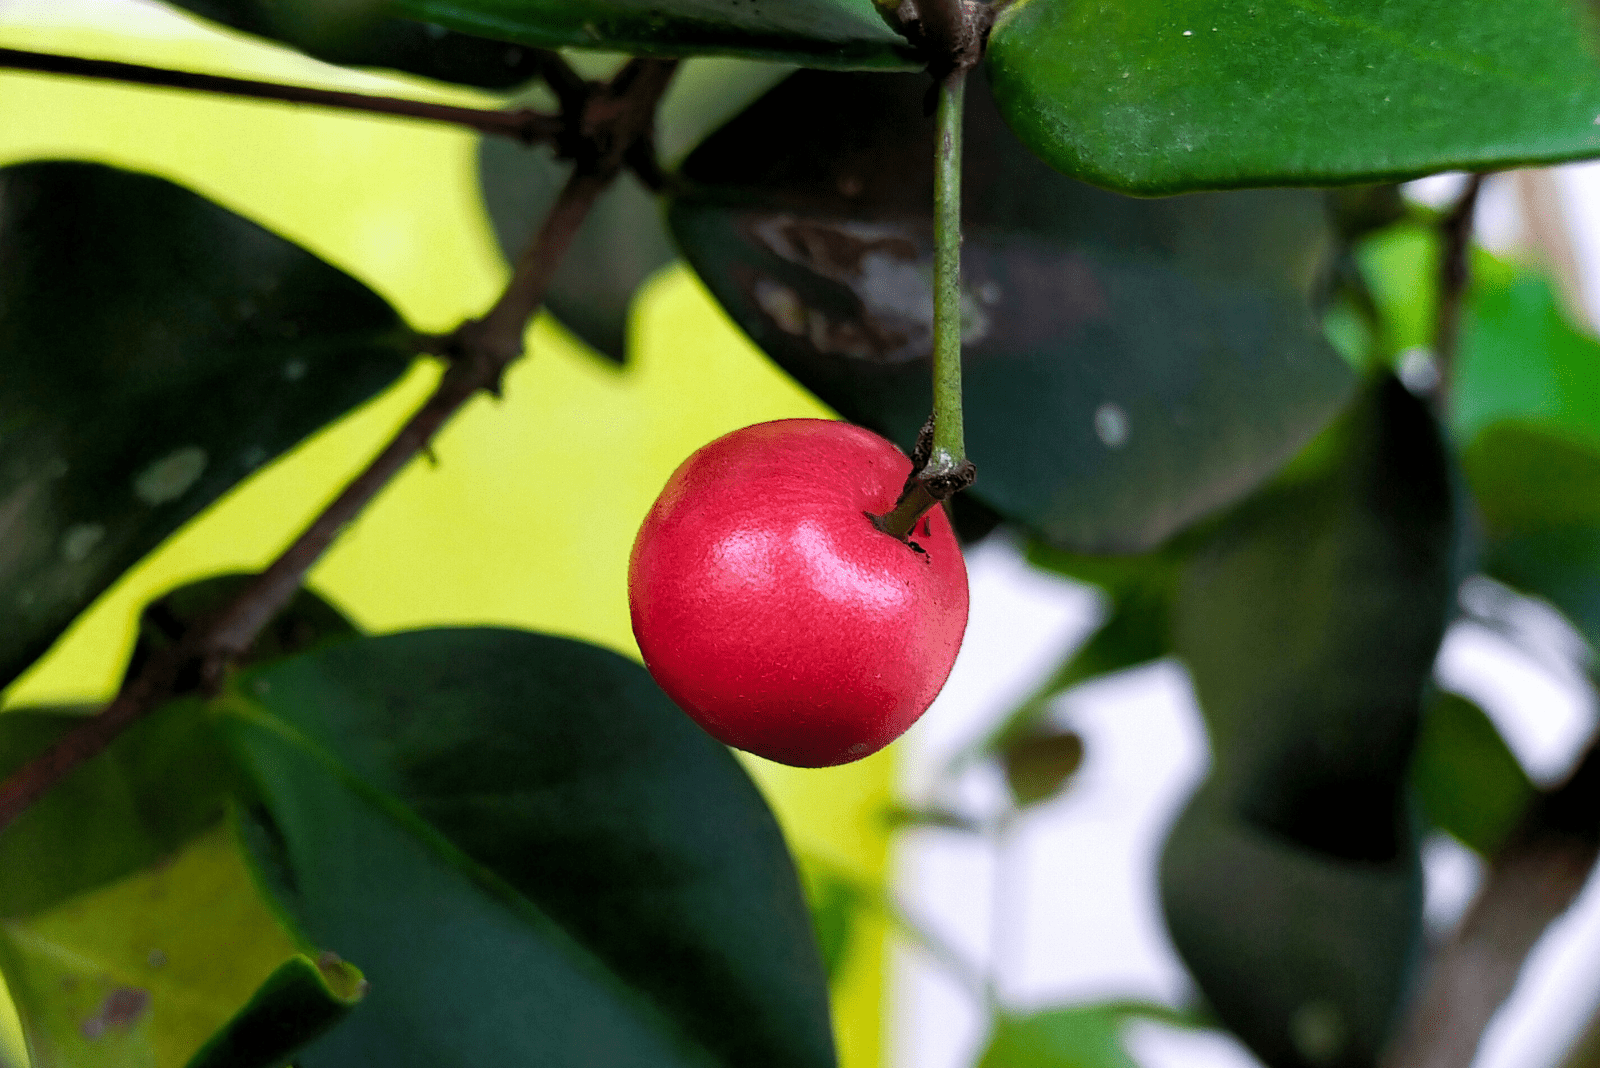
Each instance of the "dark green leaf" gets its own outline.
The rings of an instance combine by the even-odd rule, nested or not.
[[[32,163],[0,170],[0,545],[0,686],[16,676],[120,573],[234,484],[317,429],[382,390],[406,369],[414,350],[410,332],[382,299],[358,282],[254,224],[163,180],[83,163]]]
[[[1323,337],[1308,299],[1332,239],[1320,194],[1280,191],[1147,202],[1105,193],[1061,177],[1039,163],[1005,129],[977,78],[968,93],[964,186],[965,391],[967,444],[981,474],[974,492],[984,503],[1060,545],[1091,552],[1140,551],[1242,495],[1276,469],[1346,401],[1353,377]],[[930,409],[932,121],[924,112],[925,78],[890,75],[833,75],[809,71],[796,74],[702,144],[683,165],[689,188],[671,205],[670,223],[692,264],[730,314],[782,367],[840,412],[909,448]]]
[[[1485,524],[1484,572],[1514,588],[1545,599],[1562,611],[1590,643],[1600,648],[1600,449],[1523,423],[1498,423],[1479,434],[1463,453],[1462,462]]]
[[[1081,765],[1084,757],[1084,743],[1082,737],[1070,730],[1029,733],[1007,744],[999,753],[1014,803],[1021,808],[1047,801],[1059,794]]]
[[[387,0],[261,0],[165,0],[167,2],[224,25],[290,45],[330,64],[393,69],[433,79],[488,89],[505,89],[527,82],[540,71],[540,58],[535,50],[483,37],[475,37],[416,21],[382,16]]]
[[[290,958],[269,976],[248,1003],[188,1063],[187,1068],[280,1068],[291,1055],[341,1021],[363,999],[368,985],[359,970],[329,953],[315,962],[303,955]]]
[[[870,0],[595,0],[393,0],[388,7],[400,14],[438,24],[463,32],[548,47],[590,48],[644,55],[726,54],[770,59],[817,67],[868,69],[905,69],[917,66],[908,42],[891,29]]]
[[[777,825],[739,764],[672,705],[637,664],[592,646],[512,630],[423,631],[343,643],[248,673],[224,706],[231,736],[260,783],[275,840],[268,879],[314,940],[358,961],[374,986],[361,1010],[301,1056],[303,1065],[474,1066],[493,1063],[828,1066],[833,1063],[824,977],[808,915]]]
[[[1190,560],[1173,607],[1174,648],[1187,661],[1211,737],[1214,771],[1169,836],[1162,866],[1163,904],[1175,944],[1222,1021],[1273,1068],[1357,1068],[1375,1063],[1408,988],[1422,921],[1419,855],[1405,790],[1423,700],[1458,582],[1452,483],[1441,435],[1426,406],[1387,376],[1374,381],[1315,451],[1321,466],[1297,465],[1295,477],[1246,502]]]
[[[1462,465],[1480,509],[1487,536],[1495,542],[1551,530],[1600,527],[1600,450],[1532,425],[1508,421],[1489,428],[1475,438],[1462,453]]]
[[[1008,6],[992,29],[987,56],[1001,109],[1023,140],[1057,169],[1100,185],[1145,194],[1263,185],[1328,184],[1410,177],[1450,169],[1488,170],[1510,165],[1584,158],[1600,154],[1600,66],[1595,59],[1589,15],[1576,0],[1489,0],[1455,5],[1429,0],[1375,0],[1338,4],[1317,0],[1254,6],[1199,0],[1152,4],[1027,0]]]
[[[1334,431],[1337,462],[1321,474],[1262,494],[1244,506],[1188,564],[1173,612],[1174,646],[1189,666],[1214,744],[1214,777],[1237,813],[1304,846],[1354,860],[1384,861],[1395,855],[1397,808],[1419,721],[1421,701],[1454,599],[1454,509],[1444,447],[1427,408],[1390,377],[1374,382]]]
[[[1026,1016],[1003,1015],[997,1020],[988,1045],[978,1063],[978,1068],[1138,1068],[1122,1043],[1123,1014],[1109,1007],[1089,1005],[1050,1010]]]
[[[1406,997],[1421,938],[1422,875],[1414,844],[1381,863],[1343,859],[1305,848],[1226,813],[1225,803],[1202,788],[1171,831],[1160,865],[1163,912],[1175,945],[1222,1022],[1272,1068],[1372,1068]]]
[[[241,783],[200,702],[190,700],[171,703],[133,725],[102,753],[84,762],[0,834],[0,918],[29,915],[153,864],[220,819],[229,793]],[[77,725],[95,709],[22,709],[0,713],[0,776],[8,775]]]
[[[1486,857],[1493,855],[1519,820],[1536,790],[1488,716],[1477,705],[1458,695],[1440,692],[1431,701],[1425,713],[1410,774],[1413,786],[1429,821]]]

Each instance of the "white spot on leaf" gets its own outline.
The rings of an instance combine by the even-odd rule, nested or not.
[[[135,476],[133,484],[135,495],[142,501],[150,505],[160,505],[177,499],[189,490],[199,478],[207,466],[208,458],[206,451],[196,446],[183,446],[151,464]]]
[[[1111,448],[1118,448],[1126,443],[1130,430],[1128,416],[1124,409],[1115,403],[1103,403],[1095,412],[1093,418],[1095,433],[1105,445]]]
[[[106,532],[104,526],[94,523],[85,523],[72,525],[63,533],[59,547],[60,554],[68,563],[78,563],[86,559],[103,538]]]

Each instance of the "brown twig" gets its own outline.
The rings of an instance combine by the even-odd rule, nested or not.
[[[1441,408],[1448,403],[1458,346],[1463,305],[1470,278],[1470,252],[1476,206],[1485,175],[1473,174],[1450,211],[1439,223],[1441,249],[1437,281],[1437,303],[1433,350],[1438,378],[1435,396]]]
[[[1486,1026],[1513,988],[1527,956],[1547,927],[1566,910],[1583,886],[1600,855],[1600,744],[1592,745],[1565,784],[1537,799],[1512,837],[1491,860],[1486,881],[1463,920],[1432,959],[1423,988],[1396,1043],[1386,1059],[1386,1068],[1469,1068]]]
[[[0,48],[0,68],[114,81],[129,84],[178,89],[448,123],[472,128],[482,133],[510,137],[527,144],[556,140],[564,130],[562,118],[526,108],[511,111],[465,107],[312,87],[292,86],[262,81],[171,70],[117,61],[99,60],[5,48]],[[565,105],[565,80],[558,74],[550,84]],[[542,72],[550,79],[550,66]]]
[[[437,388],[377,456],[267,569],[219,613],[195,624],[171,650],[152,657],[103,712],[87,720],[0,785],[0,832],[77,766],[101,752],[127,728],[173,695],[216,685],[227,665],[245,653],[263,628],[289,603],[307,571],[375,496],[415,456],[426,451],[438,430],[478,391],[498,392],[505,368],[522,354],[525,328],[540,306],[557,265],[596,198],[619,172],[633,143],[652,128],[656,106],[676,67],[672,61],[634,59],[615,79],[588,92],[575,122],[589,149],[577,158],[571,177],[541,228],[518,261],[502,296],[483,318],[467,322],[446,338],[420,338],[423,347],[450,357],[451,362]]]
[[[919,43],[928,57],[929,71],[936,81],[941,81],[955,73],[963,73],[978,64],[982,57],[984,27],[982,22],[988,8],[971,0],[916,0]]]

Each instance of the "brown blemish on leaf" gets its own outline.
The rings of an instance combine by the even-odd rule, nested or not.
[[[149,1008],[150,996],[148,991],[141,988],[123,986],[115,988],[107,994],[97,1012],[80,1023],[80,1032],[90,1041],[98,1040],[109,1031],[116,1030],[127,1031]]]

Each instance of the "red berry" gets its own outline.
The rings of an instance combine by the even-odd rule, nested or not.
[[[891,510],[910,471],[910,462],[893,444],[865,429],[829,420],[796,419],[756,424],[731,433],[697,450],[674,472],[639,531],[630,559],[629,584],[633,628],[647,667],[669,696],[707,731],[726,744],[793,766],[824,767],[863,758],[898,737],[925,711],[945,683],[961,642],[969,609],[966,569],[949,520],[938,507],[918,522],[906,543],[879,530],[868,516]]]

